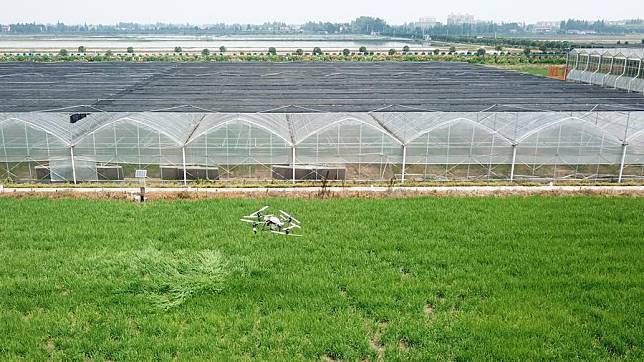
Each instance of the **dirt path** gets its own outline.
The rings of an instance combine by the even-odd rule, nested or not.
[[[552,196],[565,195],[622,196],[637,197],[644,197],[644,186],[455,186],[451,187],[335,187],[323,188],[319,187],[269,188],[146,188],[146,198],[151,200],[162,199],[238,198],[280,197],[317,198],[372,197],[401,197],[426,195],[431,196],[500,196],[523,195],[548,195]],[[4,188],[0,186],[0,196],[9,197],[17,197],[84,198],[127,199],[132,195],[139,192],[139,188]]]

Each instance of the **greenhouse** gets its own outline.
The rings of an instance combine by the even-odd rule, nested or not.
[[[219,114],[207,113],[93,113],[72,124],[67,113],[42,113],[0,114],[0,178],[17,182],[107,182],[134,181],[136,170],[147,170],[147,177],[152,180],[187,183],[197,180],[335,180],[530,180],[565,179],[620,180],[644,177],[644,111],[618,112],[490,112],[423,112]]]
[[[611,49],[597,48],[595,49],[576,49],[569,53],[567,58],[568,80],[598,85],[601,86],[621,89],[631,92],[635,92],[644,94],[644,71],[643,67],[644,55],[644,48],[625,48]]]
[[[463,63],[423,62],[199,63],[2,63],[0,72],[0,182],[82,183],[87,182],[118,183],[138,182],[145,173],[147,182],[189,184],[208,180],[315,181],[326,180],[351,181],[550,180],[605,180],[644,179],[644,98],[641,94],[579,83],[540,78],[516,72]],[[589,69],[606,69],[603,61],[592,65]]]

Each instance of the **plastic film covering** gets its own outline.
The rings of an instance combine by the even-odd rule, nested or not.
[[[343,178],[358,180],[496,180],[519,179],[618,179],[621,169],[624,178],[642,178],[644,161],[644,111],[605,110],[597,111],[591,106],[588,112],[549,112],[500,110],[496,107],[479,112],[239,113],[160,112],[122,113],[96,112],[72,124],[69,113],[0,113],[0,179],[18,182],[133,181],[136,169],[147,169],[150,180],[184,182],[205,178],[269,180],[275,177],[274,170],[327,168],[341,171]]]
[[[277,164],[287,164],[291,163],[292,147],[288,121],[285,114],[208,114],[201,121],[189,137],[185,147],[186,153],[186,164],[191,165],[218,167],[219,178],[250,178],[271,179],[271,166]]]

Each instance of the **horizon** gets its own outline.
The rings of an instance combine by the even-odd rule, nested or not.
[[[107,2],[86,2],[79,0],[54,1],[34,0],[27,2],[6,4],[7,9],[0,14],[0,24],[30,23],[49,24],[64,23],[70,25],[109,25],[121,23],[155,24],[159,23],[176,25],[249,24],[255,25],[274,22],[298,25],[311,21],[316,22],[347,23],[360,16],[366,16],[384,19],[389,25],[400,25],[417,21],[424,17],[434,18],[444,24],[449,14],[471,14],[479,21],[501,23],[533,23],[543,21],[561,21],[571,19],[593,21],[614,21],[639,19],[632,14],[644,14],[644,5],[638,0],[626,0],[617,7],[609,7],[601,10],[581,0],[573,0],[564,3],[554,0],[543,0],[538,3],[521,4],[521,10],[517,12],[514,0],[497,0],[492,2],[480,3],[473,0],[455,0],[447,4],[431,4],[417,0],[404,0],[394,3],[375,2],[360,0],[349,3],[339,0],[303,4],[295,0],[285,0],[278,4],[256,0],[243,0],[232,3],[214,5],[205,0],[184,0],[180,4],[149,0],[130,1],[118,0]]]
[[[350,23],[358,17],[347,21],[336,22],[323,20],[310,20],[292,23],[278,20],[269,20],[251,23],[227,22],[200,23],[180,22],[165,22],[161,21],[151,22],[143,22],[119,20],[111,23],[93,23],[87,22],[77,23],[73,23],[61,21],[49,22],[28,21],[0,22],[1,25],[22,24],[28,24],[51,25],[62,24],[70,26],[114,26],[120,24],[157,25],[188,26],[210,26],[222,24],[229,25],[245,25],[284,24],[291,26],[303,25],[307,23],[326,23],[343,24]],[[562,22],[570,20],[579,21],[583,21],[592,23],[596,22],[633,21],[644,21],[644,18],[599,19],[585,19],[581,18],[559,19],[544,19],[531,22],[518,20],[512,21],[497,21],[485,19],[480,19],[475,16],[476,23],[517,24],[532,24],[540,22]],[[420,16],[418,19],[412,20],[406,23],[393,23],[385,22],[391,26],[401,26],[420,21]],[[435,19],[438,24],[446,25],[447,21],[442,21],[439,19]],[[373,16],[368,17],[383,19],[383,17]],[[473,15],[471,14],[462,14],[465,15]]]

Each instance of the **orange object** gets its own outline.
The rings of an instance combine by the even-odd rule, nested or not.
[[[566,66],[549,66],[548,68],[548,72],[547,77],[561,80],[565,80],[567,75]]]

